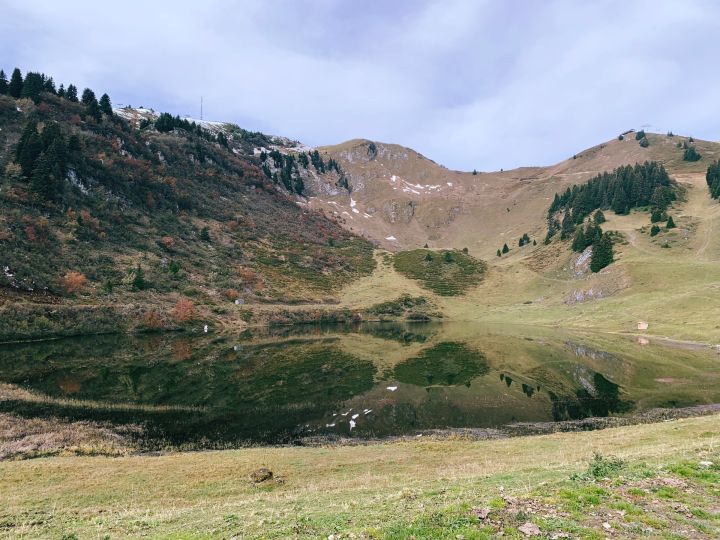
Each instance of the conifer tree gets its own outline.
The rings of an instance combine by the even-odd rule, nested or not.
[[[593,244],[593,250],[591,258],[590,266],[591,272],[598,272],[613,262],[614,258],[612,240],[608,233],[604,233],[597,242]]]
[[[56,88],[52,77],[49,77],[49,78],[45,80],[43,87],[44,91],[48,92],[52,94],[57,94]]]
[[[65,93],[65,98],[72,102],[78,102],[78,95],[77,88],[74,84],[69,84]]]
[[[603,223],[605,223],[606,219],[604,213],[599,208],[595,213],[593,219],[594,223],[599,225]]]
[[[676,226],[672,217],[671,215],[669,218],[668,216],[668,220],[666,224],[666,228],[669,229],[676,228]]]
[[[581,252],[587,247],[584,229],[581,225],[577,230],[573,239],[572,245],[571,247],[573,251],[577,252]]]
[[[107,93],[104,93],[101,97],[99,101],[99,108],[102,114],[104,114],[109,117],[113,117],[113,112],[110,99]],[[227,139],[226,142],[227,143]]]
[[[509,252],[509,246],[508,248],[507,244],[506,242],[503,246],[502,251],[503,254],[505,254]]]
[[[650,232],[650,236],[653,237],[660,233],[660,227],[656,224],[654,224],[651,228]]]
[[[8,81],[6,75],[4,71],[0,69],[0,95],[6,95],[8,92]]]
[[[100,108],[94,93],[90,88],[86,88],[83,92],[81,101],[86,107],[88,114],[97,121],[101,120],[101,113]]]
[[[36,161],[38,160],[43,150],[40,137],[36,132],[30,135],[27,141],[23,146],[18,157],[18,162],[22,170],[23,174],[26,178],[31,178],[32,176]]]
[[[654,208],[651,214],[651,223],[655,223],[659,222],[663,220],[663,211],[658,208]]]
[[[58,87],[57,95],[62,98],[64,98],[66,95],[66,91],[63,84],[60,84],[59,89]]]
[[[23,86],[23,78],[21,72],[19,68],[15,68],[12,73],[10,81],[8,87],[8,94],[12,97],[17,98],[21,97]]]
[[[502,253],[501,255],[501,251],[502,250],[498,249],[496,255],[498,256],[496,257],[501,257]]]
[[[32,72],[28,72],[23,83],[21,93],[21,97],[37,100],[40,94],[44,89],[44,81],[42,76],[40,73]]]

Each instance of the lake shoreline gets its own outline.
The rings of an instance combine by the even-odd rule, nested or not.
[[[58,418],[50,419],[28,418],[0,412],[0,461],[19,461],[46,457],[89,456],[119,457],[124,456],[157,456],[253,449],[365,447],[397,443],[408,443],[424,441],[461,441],[472,442],[542,436],[551,434],[599,431],[612,428],[637,426],[720,414],[720,403],[675,408],[656,408],[626,416],[591,417],[579,420],[570,420],[554,422],[526,422],[510,424],[496,428],[455,428],[422,430],[417,433],[379,438],[355,438],[335,436],[303,437],[291,442],[282,444],[253,444],[212,447],[170,447],[160,450],[143,446],[141,442],[143,434],[141,425],[113,425],[106,422],[82,421],[68,421]]]

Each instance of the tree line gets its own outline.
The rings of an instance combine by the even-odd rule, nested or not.
[[[38,72],[29,72],[24,76],[19,68],[14,68],[9,81],[4,71],[0,69],[0,95],[7,95],[16,99],[23,98],[31,99],[36,102],[40,101],[43,93],[52,94],[72,102],[81,102],[86,108],[88,115],[98,121],[102,120],[102,115],[113,117],[112,105],[108,94],[103,94],[99,101],[92,89],[86,88],[79,99],[77,87],[70,83],[66,89],[62,83],[56,90],[53,78]]]
[[[600,209],[611,209],[617,214],[627,214],[631,209],[648,206],[663,211],[676,199],[675,186],[663,166],[655,161],[633,166],[621,166],[608,173],[599,174],[582,186],[574,185],[561,194],[556,194],[548,212],[548,233],[545,240],[547,244],[559,231],[561,239],[569,238],[574,232],[577,226],[594,211]]]

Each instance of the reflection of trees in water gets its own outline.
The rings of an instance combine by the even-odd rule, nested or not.
[[[408,359],[395,367],[393,374],[398,381],[417,386],[445,386],[468,385],[473,379],[485,374],[490,370],[485,356],[480,352],[470,348],[459,342],[441,342],[421,352],[417,357]]]
[[[620,386],[607,379],[599,373],[594,373],[593,378],[593,394],[585,388],[577,389],[574,397],[559,396],[552,392],[547,392],[552,402],[552,410],[553,418],[555,421],[586,418],[592,416],[604,417],[612,413],[621,413],[631,411],[634,407],[634,402],[622,400],[620,396]]]
[[[6,364],[0,354],[0,381],[15,383],[50,396],[67,397],[68,381],[78,381],[72,388],[72,398],[94,401],[95,407],[73,406],[49,402],[40,404],[5,402],[0,405],[29,416],[61,416],[71,419],[105,420],[115,423],[141,423],[153,437],[181,444],[188,442],[203,446],[248,440],[275,442],[286,440],[299,428],[348,399],[372,388],[375,368],[371,362],[350,355],[328,341],[254,345],[247,344],[237,352],[223,342],[193,341],[184,337],[177,340],[168,340],[159,348],[155,337],[151,348],[134,340],[96,340],[91,338],[66,344],[64,350],[55,342],[48,345],[51,352],[42,352],[43,344],[24,348],[25,358],[50,356],[52,361]],[[103,407],[103,403],[120,403],[187,407],[201,407],[196,411],[146,411],[141,409],[113,410]],[[149,350],[157,351],[152,354],[142,354]]]

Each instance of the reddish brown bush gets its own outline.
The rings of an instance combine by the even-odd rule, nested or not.
[[[197,313],[193,302],[188,299],[184,298],[179,300],[174,307],[172,313],[173,318],[178,322],[184,323],[192,320],[196,317]]]
[[[66,291],[71,294],[76,292],[80,290],[87,282],[87,278],[81,273],[73,271],[69,271],[61,279],[62,284]]]
[[[240,296],[240,292],[235,289],[231,288],[223,291],[223,295],[229,300],[233,301],[239,297]]]
[[[169,251],[173,249],[175,245],[175,241],[173,237],[169,236],[165,236],[161,238],[161,242],[164,248]]]
[[[162,316],[157,311],[153,309],[145,313],[143,317],[143,324],[146,328],[154,330],[158,330],[164,328],[164,322]]]

